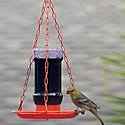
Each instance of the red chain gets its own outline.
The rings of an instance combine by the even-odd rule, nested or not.
[[[72,73],[69,63],[67,56],[65,47],[64,46],[63,41],[60,30],[60,27],[57,21],[57,19],[54,9],[54,5],[52,0],[49,1],[51,1],[51,5],[50,5],[52,12],[52,16],[54,20],[55,25],[55,29],[56,29],[58,34],[58,38],[60,42],[60,44],[64,54],[64,60],[66,64],[67,68],[67,72],[69,76],[71,85],[75,88],[75,84],[72,76]]]
[[[23,90],[22,94],[20,98],[20,103],[18,107],[18,111],[21,111],[22,110],[22,106],[25,98],[25,93],[27,89],[28,82],[30,77],[31,71],[33,60],[33,56],[31,56],[30,59],[28,68],[26,74],[26,78],[24,82]]]
[[[34,42],[33,49],[38,47],[37,46],[37,45],[39,38],[41,26],[43,22],[43,18],[46,6],[46,5],[44,0],[42,7],[41,13],[38,23],[38,25],[35,38]]]
[[[25,93],[27,89],[28,83],[30,76],[32,67],[33,59],[33,53],[30,57],[30,59],[26,74],[26,80],[25,78],[23,89],[22,94],[20,98],[20,102],[18,107],[18,111],[21,111],[22,109],[22,108],[24,101],[25,97]],[[33,48],[34,50],[37,46],[38,41],[40,33],[40,29],[41,25],[43,22],[43,17],[45,10],[45,2],[43,2],[41,14],[40,18],[38,22],[38,26],[35,38],[33,46]]]
[[[47,107],[48,97],[48,69],[49,65],[48,58],[49,53],[48,55],[49,47],[48,49],[49,36],[50,32],[49,34],[49,27],[50,21],[49,17],[50,5],[50,0],[46,0],[45,3],[46,1],[46,34],[45,38],[46,44],[46,49],[45,47],[46,51],[46,54],[45,52],[46,57],[45,62],[45,71],[44,86],[45,86],[44,93],[44,102],[46,111],[47,111]]]

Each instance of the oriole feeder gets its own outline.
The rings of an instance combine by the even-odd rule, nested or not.
[[[25,111],[13,111],[13,113],[15,113],[20,117],[26,119],[57,119],[72,118],[77,116],[78,114],[73,110],[60,110],[60,105],[62,101],[63,96],[61,90],[61,62],[63,59],[63,51],[60,49],[51,49],[49,50],[48,59],[49,64],[48,81],[48,97],[47,108],[47,112],[44,103],[44,91],[45,87],[44,86],[45,66],[45,49],[35,49],[34,52],[35,70],[35,91],[33,96],[34,100],[34,102],[36,105],[36,110],[34,111],[30,110],[32,111],[23,110]]]
[[[51,105],[57,105],[61,104],[63,96],[61,90],[61,62],[63,59],[63,53],[61,49],[49,49],[48,58],[49,66],[48,71],[48,103],[46,104]],[[34,52],[35,69],[35,92],[33,96],[34,98],[34,103],[37,105],[44,105],[44,92],[45,88],[44,84],[45,70],[45,60],[46,56],[45,54],[46,50],[44,49],[35,49]]]
[[[22,94],[20,98],[20,103],[17,111],[11,111],[16,114],[20,117],[26,119],[59,119],[72,118],[76,117],[79,113],[73,110],[61,110],[60,107],[61,101],[62,103],[63,96],[61,86],[62,88],[62,80],[61,63],[64,58],[67,68],[67,72],[69,76],[71,85],[74,87],[74,81],[72,77],[72,74],[70,66],[68,60],[65,47],[64,47],[60,30],[60,27],[57,21],[56,16],[54,9],[54,5],[52,0],[44,0],[42,8],[40,17],[38,22],[38,26],[33,46],[33,53],[30,57],[28,68],[26,73],[26,77],[24,83],[23,90]],[[22,110],[25,97],[25,92],[26,92],[30,76],[33,62],[35,62],[35,84],[33,98],[35,106],[36,104],[36,109],[34,110]],[[50,37],[49,30],[49,26],[50,20],[49,15],[50,9],[52,12],[52,17],[54,21],[55,25],[55,28],[57,32],[59,41],[60,43],[60,48],[58,49],[49,49],[48,45],[49,41],[49,35]],[[45,22],[46,26],[46,31],[45,38],[46,44],[45,49],[38,49],[37,46],[40,33],[40,29],[41,25],[43,22],[43,16],[45,11],[46,13],[46,18]]]

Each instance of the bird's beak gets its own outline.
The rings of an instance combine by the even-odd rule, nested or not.
[[[67,89],[66,94],[69,94],[69,91]]]

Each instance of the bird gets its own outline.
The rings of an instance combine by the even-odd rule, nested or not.
[[[81,114],[84,114],[86,110],[90,111],[101,123],[103,125],[104,125],[104,123],[100,117],[98,112],[97,109],[101,109],[96,105],[98,104],[96,104],[82,93],[78,90],[71,86],[67,89],[66,93],[70,95],[71,98],[73,103],[77,106],[77,111],[80,107],[81,111],[80,110]]]

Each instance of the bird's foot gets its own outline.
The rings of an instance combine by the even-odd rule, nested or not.
[[[85,110],[81,110],[80,112],[82,115],[85,114]]]
[[[79,108],[77,108],[73,111],[75,111],[75,114],[79,114],[81,111],[80,112]]]
[[[85,110],[78,109],[80,108],[78,107],[74,110],[76,114],[77,114],[81,113],[82,115],[85,114]]]

